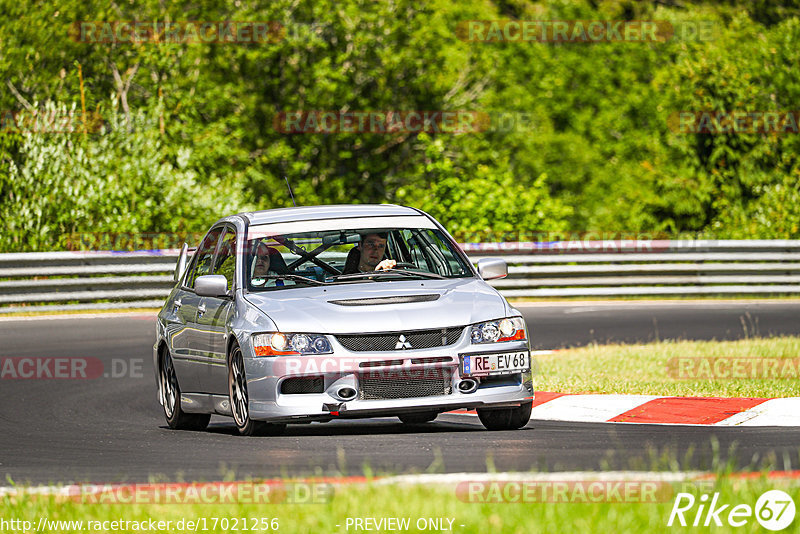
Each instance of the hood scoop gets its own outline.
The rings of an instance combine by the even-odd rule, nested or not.
[[[394,304],[428,302],[434,301],[440,298],[440,294],[423,294],[421,295],[393,296],[383,297],[376,297],[352,299],[340,300],[330,300],[329,303],[344,306],[366,306]]]

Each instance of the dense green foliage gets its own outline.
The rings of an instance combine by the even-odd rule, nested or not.
[[[670,117],[680,110],[791,111],[800,103],[800,8],[796,2],[683,2],[482,0],[374,1],[173,2],[106,3],[97,1],[23,2],[0,0],[0,111],[54,110],[77,117],[65,133],[15,132],[6,112],[0,132],[0,214],[5,230],[0,237],[1,251],[45,250],[70,246],[68,236],[88,232],[199,232],[218,216],[238,211],[291,206],[284,176],[291,182],[298,204],[390,202],[420,207],[443,221],[454,234],[489,239],[525,239],[540,233],[593,232],[597,234],[703,235],[724,238],[787,238],[800,236],[800,136],[790,133],[693,134],[670,129]],[[709,39],[688,38],[679,32],[664,42],[548,43],[524,42],[471,42],[458,37],[460,22],[499,19],[542,20],[668,20],[678,30],[702,23],[713,30]],[[472,133],[283,133],[274,127],[277,113],[299,110],[347,111],[471,110],[516,120]],[[270,42],[242,43],[89,43],[76,38],[75,21],[278,21],[285,30]],[[103,121],[87,129],[81,119],[91,113]]]

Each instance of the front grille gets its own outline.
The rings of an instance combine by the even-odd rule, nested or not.
[[[393,373],[385,373],[365,374],[360,376],[359,400],[375,400],[398,399],[444,395],[452,394],[452,387],[450,381],[450,374],[447,370],[439,369],[423,369],[416,371],[411,370]]]
[[[377,352],[407,349],[424,349],[449,346],[457,342],[463,331],[463,327],[450,328],[374,334],[339,335],[335,338],[348,350],[358,352]]]
[[[323,377],[296,377],[284,380],[281,385],[281,394],[304,394],[323,393]]]

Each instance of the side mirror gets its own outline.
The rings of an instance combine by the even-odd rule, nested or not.
[[[195,291],[197,295],[207,297],[223,297],[228,295],[228,282],[224,275],[204,275],[196,278],[195,283]]]
[[[508,274],[508,268],[505,260],[498,258],[481,258],[477,263],[477,270],[482,279],[487,280],[497,279],[506,277]]]
[[[184,242],[179,256],[174,274],[174,281],[176,282],[181,279],[186,267],[188,254],[188,245]]]

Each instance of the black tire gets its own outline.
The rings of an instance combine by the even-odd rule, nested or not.
[[[414,424],[421,424],[433,421],[437,418],[439,412],[422,412],[416,413],[405,414],[398,416],[401,421],[405,424],[413,425]]]
[[[169,427],[176,430],[194,430],[198,431],[206,429],[210,420],[211,414],[202,414],[186,413],[182,411],[180,396],[180,389],[171,356],[165,347],[162,352],[159,364],[159,391],[166,420]]]
[[[282,433],[286,428],[286,424],[272,424],[260,421],[253,421],[249,416],[249,398],[247,390],[247,383],[242,352],[238,344],[233,344],[228,359],[228,378],[229,400],[234,421],[238,431],[242,436],[276,435]]]
[[[480,420],[486,429],[491,430],[516,430],[525,426],[530,419],[532,408],[532,401],[528,401],[515,408],[491,409],[484,409],[478,408],[477,413]]]

